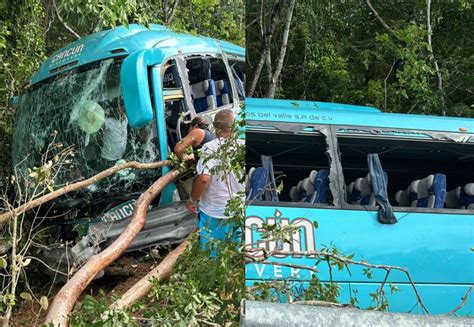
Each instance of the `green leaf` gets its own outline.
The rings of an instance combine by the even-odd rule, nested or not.
[[[0,268],[6,268],[7,266],[7,262],[4,258],[0,258]]]
[[[41,296],[40,301],[39,300],[40,305],[43,310],[47,310],[49,305],[49,302],[47,297],[45,296]]]
[[[21,298],[25,300],[30,301],[32,300],[32,298],[31,294],[26,292],[22,292],[20,295]]]
[[[317,221],[314,221],[313,224],[314,228],[317,229],[318,229],[319,226]]]

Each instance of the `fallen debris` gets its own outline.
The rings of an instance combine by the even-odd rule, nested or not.
[[[129,307],[147,294],[148,294],[152,286],[151,280],[155,278],[159,281],[169,278],[171,275],[175,264],[178,258],[185,250],[189,242],[189,236],[185,241],[172,251],[168,253],[164,259],[144,277],[131,287],[128,291],[124,293],[122,297],[110,306],[111,309],[123,309]]]
[[[61,289],[56,295],[50,307],[45,323],[63,327],[67,326],[67,318],[77,300],[81,294],[98,273],[121,255],[127,248],[145,224],[147,211],[148,207],[165,186],[171,182],[179,176],[181,172],[176,169],[161,177],[150,186],[137,200],[130,223],[121,235],[108,247],[103,251],[90,258],[85,264]]]

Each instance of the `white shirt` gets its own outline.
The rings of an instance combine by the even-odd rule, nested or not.
[[[236,196],[238,192],[244,192],[244,184],[239,182],[233,172],[226,174],[220,172],[217,174],[212,174],[211,170],[215,167],[221,165],[221,159],[214,159],[214,158],[206,160],[209,156],[215,153],[226,140],[225,138],[217,138],[203,145],[202,149],[202,153],[196,168],[198,174],[205,174],[211,176],[211,180],[206,190],[202,193],[199,204],[199,209],[206,214],[214,218],[226,219],[228,217],[224,214],[228,200]],[[239,144],[243,144],[243,140],[238,140]]]

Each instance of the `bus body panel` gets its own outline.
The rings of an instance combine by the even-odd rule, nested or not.
[[[420,283],[474,284],[474,255],[471,250],[474,238],[474,215],[465,215],[407,212],[396,212],[398,223],[390,225],[378,223],[376,211],[346,210],[314,208],[299,208],[271,206],[256,206],[252,205],[247,208],[247,230],[253,222],[256,226],[261,222],[265,223],[296,224],[301,227],[301,251],[312,250],[321,251],[323,246],[329,247],[332,243],[341,253],[355,254],[354,260],[366,260],[373,264],[382,264],[403,267],[408,267],[415,282]],[[247,268],[247,277],[251,279],[268,279],[292,277],[289,268],[281,267],[282,273],[275,277],[273,266],[257,269],[250,264]],[[352,267],[350,276],[344,271],[333,270],[333,279],[341,281],[348,280],[362,282],[368,281],[363,272],[363,267]],[[308,266],[313,266],[316,260],[304,257],[271,258],[272,260]],[[408,282],[405,274],[393,271],[388,279],[392,282]],[[371,282],[382,282],[385,275],[383,270],[374,270]],[[329,273],[322,265],[318,277],[322,280],[329,280]],[[259,240],[259,232],[253,231],[251,240],[246,240],[247,244],[254,243]],[[300,278],[309,280],[309,272]],[[313,225],[316,221],[318,228]],[[293,248],[298,247],[292,243]]]
[[[239,46],[223,41],[219,41],[211,38],[173,32],[164,26],[153,24],[148,28],[142,25],[130,24],[128,28],[121,26],[83,37],[53,53],[40,67],[38,71],[31,77],[30,84],[34,84],[53,76],[88,63],[108,58],[127,55],[140,50],[155,48],[161,48],[165,56],[190,53],[220,53],[225,52],[241,58],[245,58],[245,50]]]
[[[415,284],[430,306],[433,313],[446,313],[448,308],[453,308],[460,303],[462,297],[474,282],[474,255],[471,250],[474,238],[474,215],[466,215],[408,212],[396,212],[398,223],[391,225],[378,223],[376,211],[327,209],[323,208],[299,208],[279,206],[269,206],[249,205],[246,211],[246,244],[256,244],[260,238],[257,228],[263,223],[295,224],[301,226],[299,235],[301,242],[299,246],[297,238],[293,238],[292,244],[287,246],[287,250],[312,251],[322,251],[324,247],[335,246],[340,253],[346,255],[355,254],[353,259],[370,263],[408,268]],[[358,288],[362,307],[370,307],[370,298],[366,295],[377,289],[384,280],[386,273],[383,269],[372,269],[372,279],[364,275],[364,266],[350,265],[350,274],[345,270],[332,269],[333,281],[340,284],[343,290],[340,299],[344,303],[348,302],[350,297],[349,286]],[[300,289],[297,293],[301,293],[311,278],[311,272],[293,268],[249,262],[246,266],[246,278],[249,283],[266,280],[293,280]],[[387,283],[400,285],[401,291],[390,296],[390,311],[406,312],[417,302],[405,273],[393,270],[387,279]],[[281,258],[271,257],[270,261],[314,267],[317,259],[305,257],[288,256]],[[331,281],[326,262],[317,265],[317,278],[324,282]],[[471,300],[464,311],[465,314],[474,314],[474,301]],[[267,250],[273,250],[273,245],[267,245]],[[385,293],[390,294],[390,289]]]
[[[466,118],[419,115],[388,113],[381,112],[367,107],[339,104],[317,102],[282,100],[262,99],[248,98],[246,100],[247,111],[246,115],[247,121],[264,122],[268,125],[271,122],[276,122],[296,124],[316,124],[339,125],[349,125],[355,128],[364,126],[368,127],[383,128],[394,128],[412,130],[420,130],[471,134],[471,140],[474,132],[474,120]]]

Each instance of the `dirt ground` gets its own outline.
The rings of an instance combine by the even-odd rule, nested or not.
[[[118,259],[107,271],[105,275],[101,278],[92,282],[80,297],[79,302],[86,294],[99,297],[99,291],[103,290],[108,298],[113,294],[122,295],[126,291],[140,279],[146,275],[158,262],[158,260],[135,253],[136,254],[126,254]],[[41,309],[40,305],[34,301],[22,301],[13,313],[12,322],[12,326],[39,326],[44,321],[47,312]],[[51,302],[62,285],[58,284],[53,286],[49,301]]]

